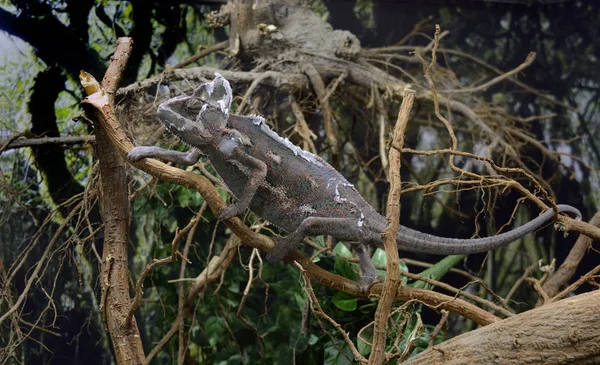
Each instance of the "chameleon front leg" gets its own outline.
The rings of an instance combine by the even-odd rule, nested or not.
[[[127,156],[131,162],[136,162],[144,158],[156,158],[168,162],[185,165],[192,165],[199,161],[201,154],[200,150],[194,148],[187,152],[174,151],[152,146],[141,146],[139,147],[135,147],[131,150],[129,152]]]
[[[223,220],[240,215],[247,209],[259,186],[264,182],[267,172],[267,167],[264,162],[246,153],[238,147],[236,142],[231,140],[224,140],[219,146],[220,151],[226,155],[226,159],[230,162],[234,160],[238,162],[249,169],[248,180],[242,194],[238,198],[237,202],[231,204],[220,214],[219,219]]]
[[[381,238],[379,234],[366,229],[359,229],[356,218],[348,218],[307,217],[296,230],[285,237],[275,237],[276,246],[267,256],[268,261],[278,261],[290,253],[308,236],[329,235],[334,237],[339,240],[350,242],[355,250],[359,259],[362,275],[359,281],[359,287],[361,291],[367,291],[377,280],[377,274],[374,266],[366,250],[365,244],[381,242]]]

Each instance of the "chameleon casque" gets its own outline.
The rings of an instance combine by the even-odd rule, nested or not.
[[[134,147],[127,156],[133,162],[150,157],[173,163],[191,165],[198,161],[202,153],[206,154],[225,184],[237,198],[237,202],[229,205],[220,215],[219,219],[227,219],[242,214],[247,208],[289,233],[286,237],[274,237],[277,246],[266,257],[272,261],[280,260],[295,249],[307,236],[328,235],[351,244],[359,259],[362,274],[359,284],[361,290],[367,290],[378,278],[365,245],[384,246],[381,235],[386,225],[386,219],[373,209],[341,174],[319,157],[303,150],[278,135],[267,126],[263,118],[255,115],[241,116],[229,114],[232,98],[232,90],[228,81],[216,72],[214,81],[202,84],[192,94],[171,98],[158,106],[157,116],[170,132],[192,148],[189,152],[178,152],[155,147]],[[541,215],[520,227],[496,236],[472,239],[459,239],[439,237],[401,226],[397,234],[397,245],[400,250],[441,255],[478,253],[488,251],[509,243],[539,228],[554,216],[553,210],[549,209]],[[573,213],[580,219],[581,213],[570,205],[557,205],[558,211]]]

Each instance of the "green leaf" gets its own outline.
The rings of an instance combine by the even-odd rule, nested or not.
[[[222,319],[218,317],[209,317],[204,324],[204,328],[208,337],[209,344],[212,346],[216,346],[221,340],[221,336],[225,329]]]
[[[387,266],[387,257],[385,252],[383,249],[377,248],[373,254],[372,259],[373,264],[377,266]],[[399,263],[399,267],[400,271],[409,272],[407,266],[404,261],[400,260]],[[386,277],[387,272],[384,270],[377,269],[377,273],[381,276]],[[406,282],[406,278],[402,278],[403,282]]]
[[[374,327],[370,326],[360,333],[361,334],[360,338],[357,334],[357,348],[360,354],[364,356],[369,355],[371,351],[371,345],[367,343],[362,340],[363,339],[368,342],[371,343],[373,342],[373,328]]]
[[[441,280],[446,273],[450,271],[450,269],[454,267],[464,260],[465,256],[463,255],[451,255],[446,257],[437,263],[433,266],[421,272],[419,275],[437,280]],[[408,286],[419,289],[428,289],[432,286],[422,281],[417,281]]]
[[[346,278],[356,281],[358,280],[358,276],[352,268],[351,264],[345,259],[341,255],[336,255],[335,258],[334,269],[334,273],[338,274]]]
[[[341,292],[337,292],[332,299],[332,303],[341,310],[349,312],[356,310],[357,306],[357,298],[345,293]]]
[[[380,248],[377,248],[373,254],[372,259],[374,265],[386,266],[387,262],[387,257],[385,251]]]
[[[317,236],[313,237],[313,242],[319,246],[321,247],[325,247],[325,236],[321,235],[319,236]]]
[[[187,207],[189,203],[191,196],[190,191],[186,189],[181,189],[176,193],[177,197],[177,200],[180,207]]]
[[[335,253],[341,256],[348,257],[353,257],[353,255],[351,251],[341,242],[338,242],[334,249]]]
[[[299,310],[304,310],[305,305],[306,303],[306,299],[304,296],[299,293],[293,293],[294,297],[295,300],[298,306]]]

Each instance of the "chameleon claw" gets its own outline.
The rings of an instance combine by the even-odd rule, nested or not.
[[[380,281],[379,280],[377,276],[374,277],[370,276],[363,276],[359,279],[358,283],[358,287],[360,292],[364,294],[369,292],[370,288],[376,283]]]
[[[221,220],[226,220],[233,217],[239,216],[243,211],[243,210],[239,208],[236,204],[231,204],[223,210],[219,216],[220,221]]]
[[[290,250],[289,246],[288,241],[281,237],[272,237],[276,244],[272,251],[267,254],[266,259],[271,262],[276,262],[282,260],[286,256],[293,251],[294,247],[292,246]]]

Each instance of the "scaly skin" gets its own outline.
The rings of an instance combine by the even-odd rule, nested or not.
[[[206,154],[221,178],[238,200],[223,211],[219,218],[226,219],[239,215],[248,209],[290,233],[285,237],[275,238],[277,245],[266,257],[270,260],[280,260],[295,249],[307,236],[328,235],[352,244],[359,258],[363,274],[359,283],[362,290],[367,290],[377,279],[376,271],[367,253],[365,245],[383,246],[381,235],[385,227],[385,218],[375,211],[343,176],[319,157],[302,150],[280,137],[266,125],[263,118],[256,116],[237,116],[229,113],[233,93],[227,80],[217,73],[213,82],[202,84],[191,96],[180,96],[168,100],[159,106],[157,115],[170,132],[194,149],[187,153],[167,150],[156,147],[136,147],[127,154],[131,162],[150,157],[176,163],[189,165],[198,162],[200,151]],[[434,236],[401,226],[397,235],[398,249],[409,251],[443,255],[485,252],[509,243],[539,228],[553,217],[554,212],[550,209],[525,225],[496,236],[474,239],[457,239]],[[580,219],[581,215],[576,208],[566,205],[557,205],[558,211],[573,213]]]

